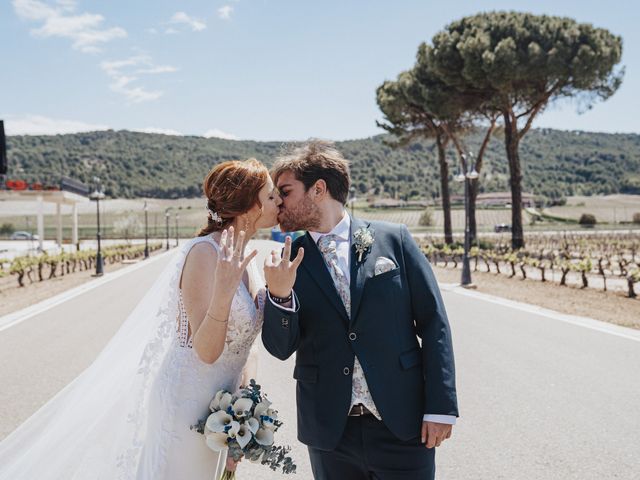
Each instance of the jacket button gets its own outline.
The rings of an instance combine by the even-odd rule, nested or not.
[[[350,370],[349,367],[344,367],[343,372],[344,375],[346,376],[350,374]]]
[[[350,334],[349,332],[349,339],[353,341],[356,340],[357,336],[355,332],[351,332]]]

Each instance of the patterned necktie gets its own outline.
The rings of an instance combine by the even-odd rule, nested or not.
[[[336,235],[330,234],[321,237],[318,241],[318,247],[323,256],[337,291],[344,305],[349,317],[351,316],[351,309],[350,286],[345,273],[339,265],[336,245],[338,237]],[[356,355],[354,362],[352,377],[352,393],[351,406],[361,403],[379,420],[382,419],[374,403],[365,378],[361,364]]]
[[[349,316],[350,316],[351,305],[350,292],[350,286],[345,274],[339,265],[336,246],[338,237],[335,235],[325,235],[318,240],[318,247],[324,258],[335,286]]]

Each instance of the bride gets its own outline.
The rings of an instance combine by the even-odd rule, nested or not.
[[[264,302],[269,301],[254,260],[257,250],[245,255],[246,244],[258,229],[276,226],[279,206],[282,202],[264,165],[254,159],[223,162],[211,170],[204,181],[204,192],[207,198],[208,223],[198,235],[182,248],[91,366],[4,440],[0,444],[0,480],[33,479],[105,479],[168,480],[173,479],[218,480],[225,468],[234,469],[235,465],[225,452],[216,453],[207,448],[201,435],[189,428],[205,415],[214,393],[222,388],[233,392],[251,376],[250,350],[261,328]],[[265,267],[266,279],[289,288],[294,284],[296,271],[303,254],[288,262],[291,241],[287,240],[282,258],[273,251]],[[283,306],[293,307],[291,300]]]

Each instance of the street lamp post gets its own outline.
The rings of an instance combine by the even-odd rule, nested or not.
[[[464,198],[465,220],[464,243],[464,249],[461,282],[461,286],[467,288],[475,288],[472,282],[471,276],[469,255],[470,247],[470,186],[471,180],[478,178],[478,173],[475,169],[473,158],[473,154],[469,151],[469,163],[467,166],[467,156],[464,154],[461,155],[461,169],[454,179],[456,182],[464,182]]]
[[[165,211],[166,235],[166,250],[168,250],[170,249],[169,240],[169,220],[170,216],[169,209],[166,209]]]
[[[144,203],[145,230],[145,244],[144,255],[144,259],[148,259],[149,257],[148,233],[148,206],[146,200]]]
[[[104,274],[103,267],[103,260],[101,252],[101,237],[100,216],[100,212],[99,201],[105,197],[104,193],[101,186],[100,180],[98,177],[94,177],[93,179],[96,185],[94,192],[90,195],[90,199],[96,201],[97,211],[97,232],[96,236],[97,240],[96,267],[95,276],[100,276]]]
[[[179,219],[179,215],[176,211],[175,218],[175,226],[176,244],[176,248],[179,244],[179,225],[178,223]]]

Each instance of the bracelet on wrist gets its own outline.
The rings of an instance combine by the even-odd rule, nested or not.
[[[270,291],[269,294],[270,298],[276,303],[279,304],[283,304],[287,303],[292,300],[293,296],[293,292],[291,290],[291,293],[286,297],[280,297],[274,296]]]
[[[227,323],[229,318],[222,320],[215,317],[208,311],[206,312],[206,316],[219,323]]]

